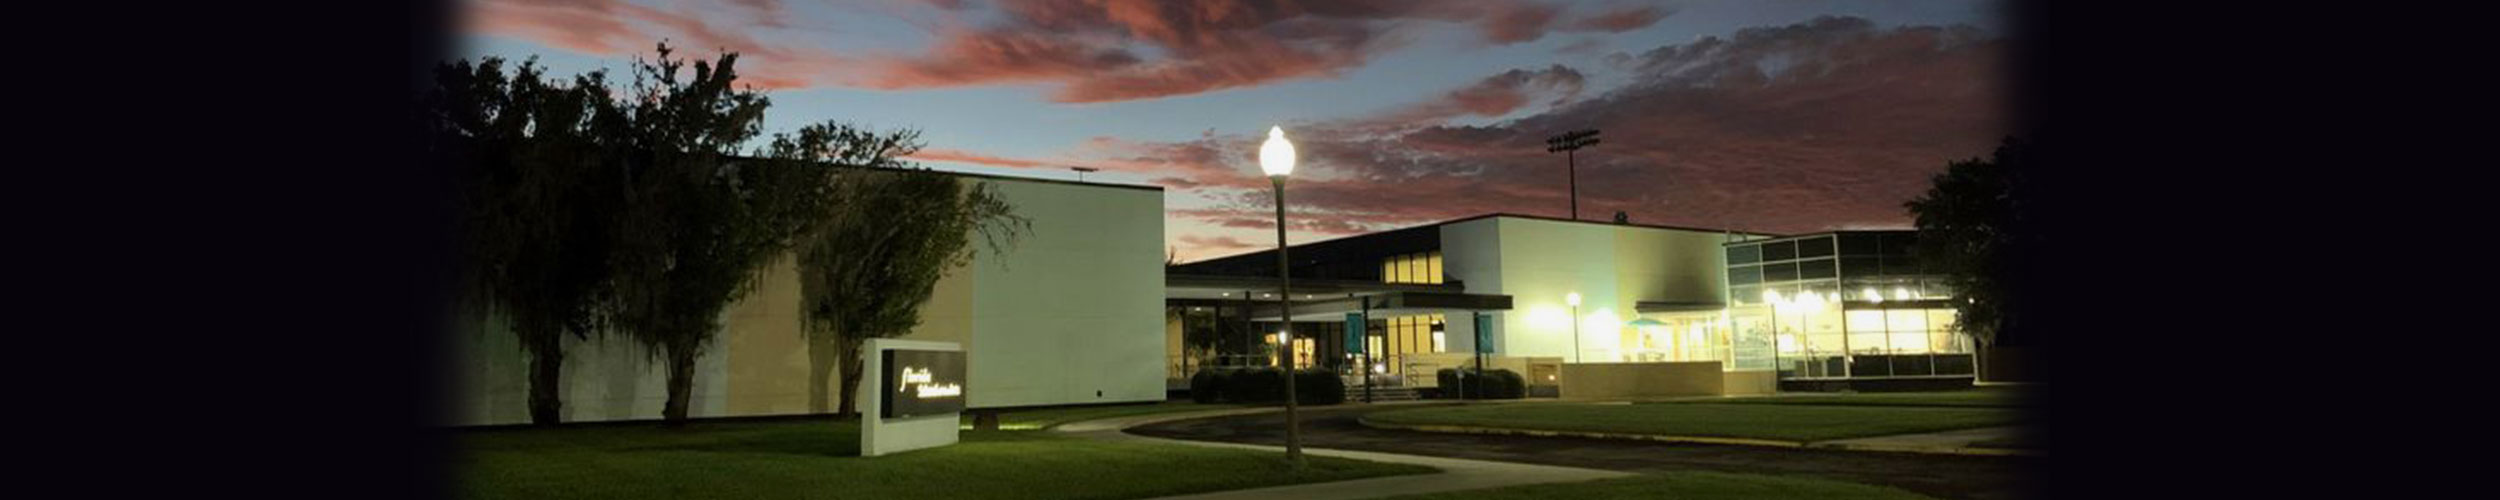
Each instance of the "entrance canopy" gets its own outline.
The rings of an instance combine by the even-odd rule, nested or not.
[[[1346,313],[1368,312],[1374,317],[1466,311],[1503,311],[1511,309],[1512,299],[1506,295],[1465,293],[1462,283],[1416,284],[1345,280],[1297,280],[1292,281],[1292,321],[1341,321]],[[1246,297],[1250,302],[1249,319],[1255,321],[1277,321],[1280,317],[1276,295],[1281,281],[1274,277],[1166,275],[1167,304],[1222,303],[1240,304]]]

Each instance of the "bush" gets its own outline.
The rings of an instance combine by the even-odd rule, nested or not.
[[[1193,401],[1204,403],[1277,403],[1283,401],[1284,381],[1281,370],[1270,368],[1246,368],[1248,369],[1204,370],[1193,376],[1191,390]],[[1328,370],[1314,369],[1297,371],[1295,392],[1301,405],[1330,405],[1344,403],[1348,391],[1342,379]]]
[[[1524,377],[1513,371],[1505,369],[1497,369],[1485,374],[1486,382],[1483,395],[1487,398],[1494,399],[1517,399],[1524,398],[1526,394],[1526,382]]]
[[[1211,369],[1202,369],[1191,377],[1190,386],[1190,396],[1195,403],[1208,404],[1220,402],[1224,395],[1230,374],[1230,370],[1222,371]]]
[[[1343,379],[1331,371],[1315,369],[1297,371],[1295,393],[1301,405],[1331,405],[1344,403],[1347,391]]]
[[[1525,379],[1514,371],[1503,369],[1496,369],[1480,375],[1472,371],[1444,368],[1435,373],[1441,397],[1455,399],[1517,399],[1525,397],[1526,391]]]
[[[1224,401],[1234,403],[1257,403],[1282,401],[1283,379],[1279,370],[1262,368],[1235,370],[1228,378],[1224,393]]]

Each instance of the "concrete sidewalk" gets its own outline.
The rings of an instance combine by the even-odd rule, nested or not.
[[[1559,482],[1574,482],[1637,475],[1630,473],[1591,469],[1304,447],[1305,454],[1392,463],[1420,465],[1442,469],[1441,473],[1398,476],[1206,493],[1165,498],[1198,500],[1288,498],[1323,500],[1371,498]],[[1283,447],[1242,444],[1175,440],[1132,435],[1121,431],[1129,427],[1176,420],[1280,412],[1282,408],[1248,408],[1136,416],[1067,423],[1051,430],[1092,439],[1147,442],[1260,450],[1282,454]]]

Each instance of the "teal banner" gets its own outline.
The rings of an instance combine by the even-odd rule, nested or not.
[[[1476,353],[1491,353],[1492,335],[1492,317],[1478,313],[1474,315],[1474,320],[1476,344]]]
[[[1346,313],[1345,318],[1346,352],[1350,354],[1362,354],[1366,346],[1365,338],[1365,323],[1363,315],[1359,313]]]

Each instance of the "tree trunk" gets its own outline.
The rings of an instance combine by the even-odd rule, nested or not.
[[[551,426],[561,422],[561,376],[563,353],[559,347],[543,346],[529,351],[532,360],[528,405],[532,425]]]
[[[841,364],[836,341],[821,335],[814,335],[806,341],[810,368],[808,379],[809,385],[809,412],[821,414],[830,412],[832,408],[833,370]]]
[[[864,339],[844,338],[837,341],[841,375],[840,388],[842,388],[839,414],[848,417],[858,417],[857,402],[859,383],[862,379],[864,364],[861,351],[864,346]]]
[[[686,426],[691,393],[695,353],[690,349],[675,350],[667,354],[667,400],[664,407],[663,415],[665,427],[678,428]]]

